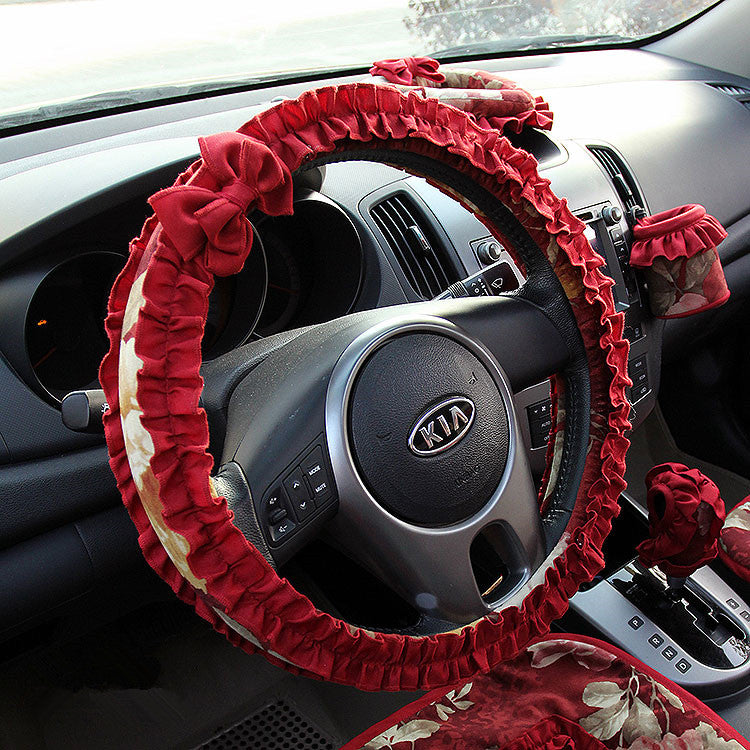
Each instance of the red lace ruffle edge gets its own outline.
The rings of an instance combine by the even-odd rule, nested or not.
[[[571,301],[588,351],[592,386],[591,443],[577,504],[569,525],[571,542],[520,605],[487,617],[457,632],[422,638],[364,631],[322,612],[278,575],[233,523],[224,498],[213,499],[209,487],[208,427],[205,414],[198,406],[201,360],[200,343],[212,278],[200,252],[186,260],[176,248],[182,238],[167,236],[153,216],[133,244],[129,261],[112,289],[107,325],[110,348],[99,373],[110,407],[104,419],[112,469],[137,530],[145,558],[175,592],[235,643],[252,652],[257,645],[239,635],[215,612],[216,607],[251,633],[268,659],[294,671],[371,690],[404,690],[452,684],[513,656],[531,639],[547,631],[582,582],[592,579],[603,565],[601,546],[619,509],[618,498],[623,489],[629,406],[626,399],[628,343],[622,339],[623,315],[614,311],[610,280],[601,273],[602,260],[583,237],[583,226],[538,174],[534,157],[512,146],[498,131],[481,128],[461,111],[420,96],[370,84],[353,84],[308,92],[295,101],[285,101],[248,122],[239,132],[264,143],[290,172],[315,156],[348,146],[401,148],[426,151],[472,176],[510,205],[542,249],[554,238],[561,250],[554,265],[563,282],[580,289]],[[138,376],[138,400],[156,451],[150,465],[158,481],[165,524],[190,542],[189,565],[195,576],[206,581],[207,595],[197,590],[182,577],[165,552],[141,504],[130,472],[119,415],[118,360],[124,311],[138,268],[148,267],[143,293],[146,302],[136,325],[136,351],[144,364]],[[197,162],[177,182],[221,193],[221,186],[206,163]]]
[[[639,221],[633,229],[633,243],[630,262],[633,267],[649,267],[656,257],[663,257],[671,261],[681,258],[690,258],[701,252],[715,247],[727,237],[727,233],[716,218],[706,213],[706,209],[697,204],[688,204],[647,217]]]

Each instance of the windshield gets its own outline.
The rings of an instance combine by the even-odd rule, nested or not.
[[[331,70],[367,66],[376,59],[435,53],[444,61],[452,55],[550,48],[633,40],[668,29],[713,4],[713,0],[504,0],[283,0],[275,2],[247,0],[0,0],[0,70],[0,116],[29,110],[39,120],[66,112],[54,104],[95,96],[86,105],[90,109],[128,103],[128,93],[154,86],[142,96],[154,99],[175,94],[174,87],[214,78],[217,87],[227,82],[313,70]]]

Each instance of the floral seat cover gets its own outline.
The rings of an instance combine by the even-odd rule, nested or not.
[[[608,644],[578,635],[545,636],[526,647],[516,658],[450,690],[433,690],[347,744],[342,750],[427,750],[446,748],[465,750],[598,749],[657,750],[737,750],[750,747],[749,743],[698,699],[645,665]]]

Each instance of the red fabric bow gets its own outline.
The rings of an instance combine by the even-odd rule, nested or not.
[[[699,471],[678,463],[667,463],[653,467],[646,476],[650,538],[639,544],[637,548],[641,562],[648,567],[658,565],[668,576],[685,577],[717,556],[718,551],[717,540],[726,515],[725,507],[718,488],[713,482]]]
[[[388,59],[374,62],[369,72],[373,76],[381,76],[393,84],[412,85],[415,77],[421,77],[442,84],[445,80],[445,76],[439,72],[439,65],[438,61],[428,57],[407,57],[396,59]]]
[[[199,139],[203,165],[216,181],[216,190],[189,184],[176,186],[160,191],[149,200],[169,239],[187,261],[204,251],[206,269],[219,276],[229,276],[240,271],[252,245],[253,229],[245,214],[251,203],[265,213],[271,215],[291,214],[293,193],[291,176],[286,166],[266,145],[250,137],[232,131]]]

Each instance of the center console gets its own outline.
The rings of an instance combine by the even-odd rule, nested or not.
[[[750,681],[750,605],[709,566],[704,566],[688,577],[683,588],[676,591],[669,588],[666,578],[658,569],[644,569],[635,558],[635,546],[646,537],[647,519],[645,513],[633,499],[624,493],[621,497],[622,511],[605,546],[606,567],[592,583],[584,587],[571,600],[571,613],[582,620],[584,625],[700,697],[707,698],[730,695],[746,687]]]
[[[624,335],[630,343],[628,371],[632,384],[628,391],[628,397],[632,406],[630,418],[634,430],[655,407],[660,363],[660,333],[661,323],[650,316],[646,291],[636,273],[629,265],[631,242],[630,230],[621,209],[612,201],[606,200],[575,211],[576,216],[586,224],[585,234],[590,243],[606,262],[601,270],[613,280],[612,292],[616,310],[625,315]],[[521,429],[531,458],[532,470],[540,473],[544,468],[546,448],[551,423],[549,385],[545,382],[526,389],[515,396],[518,414],[526,413],[526,419],[521,421]]]

